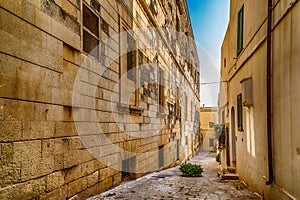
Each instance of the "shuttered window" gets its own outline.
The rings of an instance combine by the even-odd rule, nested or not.
[[[237,112],[238,116],[238,129],[239,131],[243,131],[243,109],[242,98],[242,94],[239,94],[237,97],[237,110],[238,114]]]
[[[241,52],[243,48],[243,37],[244,21],[244,7],[243,5],[238,14],[238,23],[237,40],[237,54],[238,56]]]

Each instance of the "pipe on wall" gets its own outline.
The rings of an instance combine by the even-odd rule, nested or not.
[[[272,57],[272,10],[272,0],[268,0],[268,20],[267,41],[267,133],[268,153],[268,168],[269,178],[266,184],[269,185],[273,183],[273,161],[272,142],[272,99],[271,94],[272,96],[271,89],[272,77],[271,73]]]

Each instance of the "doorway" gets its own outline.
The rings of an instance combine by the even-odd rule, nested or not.
[[[236,134],[235,125],[236,127],[235,122],[235,111],[234,107],[232,107],[231,112],[231,136],[232,146],[231,144],[232,148],[232,163],[235,167],[236,165]]]
[[[164,167],[164,146],[162,145],[163,146],[159,146],[158,157],[158,168],[160,169]]]

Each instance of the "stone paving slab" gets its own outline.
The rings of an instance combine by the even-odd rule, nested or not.
[[[232,200],[261,199],[258,195],[245,186],[239,181],[222,181],[217,177],[218,165],[215,160],[215,154],[202,152],[189,161],[189,163],[202,165],[204,169],[203,176],[201,177],[182,177],[179,168],[179,166],[155,173],[150,174],[134,181],[127,182],[113,189],[94,197],[90,198],[90,200],[106,200],[125,199],[132,200],[149,200],[153,199],[166,200],[178,199],[183,200]]]

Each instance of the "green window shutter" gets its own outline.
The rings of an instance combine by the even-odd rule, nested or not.
[[[239,94],[237,97],[237,110],[238,114],[237,112],[238,116],[238,131],[243,131],[243,109],[242,98],[242,94]]]
[[[243,48],[243,32],[244,26],[243,28],[244,24],[244,7],[243,5],[238,14],[238,25],[237,42],[237,55],[239,55]]]

